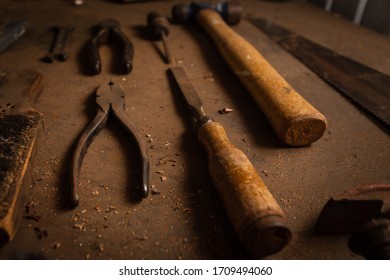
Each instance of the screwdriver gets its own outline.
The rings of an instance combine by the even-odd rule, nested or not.
[[[167,18],[156,12],[150,12],[147,16],[147,20],[148,28],[153,35],[157,38],[162,40],[163,45],[165,52],[166,57],[166,61],[169,65],[172,61],[171,56],[168,46],[167,41],[167,37],[169,34],[169,23],[167,19]]]

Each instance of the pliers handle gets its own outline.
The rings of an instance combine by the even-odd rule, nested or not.
[[[132,68],[132,62],[134,54],[134,48],[132,43],[126,35],[121,31],[120,27],[119,22],[113,19],[108,19],[98,24],[96,34],[91,38],[87,44],[87,53],[92,72],[95,75],[101,73],[102,65],[101,58],[99,53],[99,49],[100,45],[104,44],[111,40],[117,42],[119,46],[121,51],[120,60],[121,70],[123,74],[127,74],[131,72]]]
[[[95,117],[85,130],[80,138],[78,142],[72,159],[71,168],[71,205],[75,207],[79,204],[78,189],[81,166],[85,155],[90,145],[95,138],[105,126],[111,111],[115,117],[123,126],[134,142],[136,143],[137,151],[140,161],[142,173],[141,184],[137,188],[140,192],[142,197],[144,198],[148,196],[149,188],[149,176],[150,170],[149,159],[146,145],[135,126],[129,120],[125,112],[124,92],[123,88],[119,85],[110,82],[101,86],[100,86],[96,92],[97,113]]]

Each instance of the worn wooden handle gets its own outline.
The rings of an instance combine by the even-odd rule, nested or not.
[[[198,139],[207,151],[209,160],[209,171],[215,185],[224,204],[233,225],[242,242],[250,253],[255,257],[261,258],[276,253],[285,247],[289,242],[291,238],[291,234],[286,224],[284,213],[265,185],[255,169],[243,152],[236,148],[230,143],[222,126],[215,122],[209,122],[202,126],[198,132]]]
[[[280,140],[288,145],[295,146],[302,146],[311,144],[321,138],[325,131],[327,123],[325,117],[292,88],[255,48],[242,37],[232,30],[216,12],[210,9],[203,9],[198,12],[197,17],[197,22],[210,36],[215,43],[227,63],[255,100],[269,120]]]

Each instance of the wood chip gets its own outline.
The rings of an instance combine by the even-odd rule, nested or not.
[[[211,82],[215,81],[214,80],[213,74],[212,73],[208,73],[207,75],[202,78]]]
[[[165,181],[169,179],[165,176],[162,176],[160,177],[161,181]]]
[[[225,107],[225,108],[218,110],[218,113],[223,114],[227,114],[234,111],[233,109]]]
[[[99,191],[98,190],[94,190],[90,193],[93,195],[99,195]]]
[[[151,192],[153,195],[157,195],[161,193],[155,188],[155,185],[151,185]]]

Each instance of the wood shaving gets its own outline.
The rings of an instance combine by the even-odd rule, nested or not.
[[[227,114],[233,112],[234,110],[230,108],[225,107],[225,108],[218,110],[218,113],[223,114]]]

